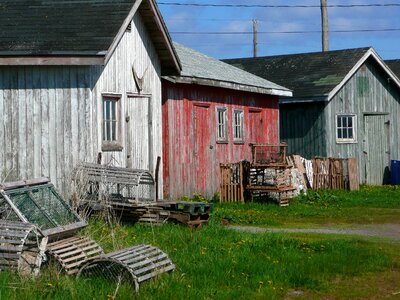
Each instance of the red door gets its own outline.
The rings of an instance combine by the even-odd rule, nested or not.
[[[264,143],[263,142],[263,132],[262,119],[262,115],[261,111],[249,111],[249,143],[256,144]]]
[[[194,143],[193,147],[194,151],[193,155],[194,163],[194,174],[193,178],[195,179],[195,192],[203,194],[207,191],[207,178],[209,177],[208,172],[211,172],[210,165],[210,161],[208,157],[209,148],[211,143],[210,142],[209,121],[209,108],[202,106],[194,106]]]

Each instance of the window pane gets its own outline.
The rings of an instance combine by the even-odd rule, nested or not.
[[[348,127],[352,127],[353,125],[352,126],[353,122],[352,123],[353,118],[352,117],[348,117]]]
[[[348,130],[348,138],[353,138],[353,130],[354,129],[350,128]]]
[[[343,129],[343,138],[345,139],[349,138],[348,137],[347,129]]]
[[[343,120],[343,127],[347,127],[347,118],[345,117],[344,116],[342,122]]]
[[[342,129],[339,129],[338,127],[337,131],[339,140],[340,139],[342,138]]]
[[[337,119],[338,127],[342,127],[342,121],[340,116],[338,116]]]

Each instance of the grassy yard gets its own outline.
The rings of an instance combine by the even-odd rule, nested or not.
[[[350,298],[365,299],[395,299],[400,296],[400,250],[400,244],[378,242],[366,239],[328,235],[320,235],[234,232],[221,225],[221,218],[228,219],[231,223],[285,226],[299,224],[303,221],[309,224],[326,224],[325,218],[330,217],[329,223],[352,223],[350,209],[355,211],[354,220],[361,216],[356,207],[364,207],[370,214],[370,222],[381,220],[395,221],[394,216],[400,207],[399,189],[392,190],[364,188],[360,193],[335,192],[321,192],[295,200],[287,209],[271,205],[251,204],[243,206],[227,205],[218,205],[209,225],[199,230],[190,230],[184,226],[169,224],[159,227],[151,227],[139,225],[115,225],[111,227],[101,220],[92,220],[85,232],[98,241],[107,252],[136,244],[145,243],[158,246],[169,255],[178,268],[174,273],[164,274],[155,280],[142,284],[139,295],[128,285],[123,285],[117,290],[113,284],[100,280],[67,277],[61,274],[53,267],[45,268],[38,279],[26,279],[4,272],[0,273],[0,299],[173,299],[346,299]],[[378,214],[380,210],[389,210],[390,214]],[[329,214],[338,211],[334,217]]]
[[[282,227],[308,227],[318,225],[338,225],[361,224],[392,223],[400,223],[400,187],[396,186],[385,186],[381,187],[363,186],[360,191],[355,191],[351,192],[339,190],[329,191],[325,190],[317,191],[309,191],[307,196],[300,196],[291,200],[289,207],[280,207],[275,204],[265,204],[249,203],[245,205],[237,204],[231,204],[217,205],[215,216],[220,219],[224,219],[233,224]]]

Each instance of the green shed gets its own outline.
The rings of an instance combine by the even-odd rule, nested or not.
[[[224,60],[228,63],[293,90],[293,98],[280,98],[280,139],[288,143],[288,154],[299,154],[307,158],[318,156],[327,156],[343,158],[354,157],[358,159],[360,182],[370,184],[381,184],[388,183],[390,178],[390,160],[400,158],[400,141],[397,136],[400,131],[400,80],[379,56],[373,48],[358,48],[325,52]]]

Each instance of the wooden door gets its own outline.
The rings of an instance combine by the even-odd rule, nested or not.
[[[132,96],[127,98],[125,113],[125,122],[126,156],[126,165],[128,168],[132,168],[152,170],[152,161],[151,152],[152,154],[151,127],[150,102],[150,97],[136,97]]]
[[[364,115],[365,141],[364,157],[365,167],[365,176],[364,181],[368,184],[383,184],[388,182],[389,178],[389,165],[390,155],[389,146],[390,142],[389,137],[389,122],[387,121],[388,115]]]
[[[194,106],[194,110],[193,114],[194,120],[194,140],[193,151],[194,169],[193,167],[195,183],[194,189],[197,193],[206,194],[208,187],[208,179],[210,179],[211,166],[210,157],[208,157],[211,140],[209,125],[211,122],[209,114],[209,107],[199,106]]]
[[[264,140],[262,134],[263,134],[262,125],[262,116],[261,111],[249,111],[249,143],[254,144],[258,144],[263,143]]]

